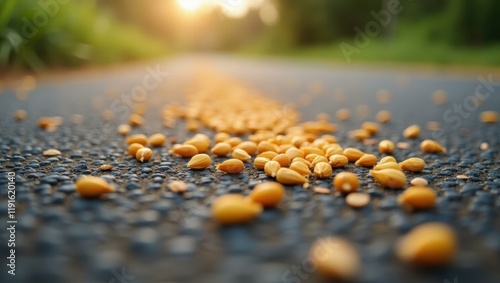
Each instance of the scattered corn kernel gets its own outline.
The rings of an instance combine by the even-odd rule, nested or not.
[[[149,137],[148,144],[154,147],[159,147],[163,146],[166,141],[166,137],[165,135],[160,133],[155,133],[157,134],[154,134]]]
[[[118,135],[119,134],[124,136],[130,133],[131,132],[131,128],[130,125],[126,124],[120,124],[117,128]]]
[[[331,146],[327,148],[326,147],[325,153],[325,157],[329,158],[333,155],[337,154],[339,155],[343,154],[343,150],[342,147],[338,146]]]
[[[361,193],[355,192],[346,196],[346,203],[350,206],[354,208],[361,208],[367,206],[370,202],[370,195],[366,193]]]
[[[216,144],[215,144],[211,151],[212,154],[218,156],[225,156],[231,152],[232,148],[230,144],[225,142],[220,142]]]
[[[370,171],[370,173],[382,186],[394,189],[403,189],[406,184],[406,176],[402,171],[395,169],[383,169],[381,170],[374,170]]]
[[[25,120],[27,116],[27,112],[25,110],[19,109],[14,112],[14,118],[19,121]]]
[[[349,281],[353,280],[358,274],[361,267],[360,259],[356,250],[352,244],[347,240],[335,237],[325,237],[317,240],[312,246],[309,252],[309,256],[316,266],[316,270],[321,276],[336,280]]]
[[[329,163],[325,162],[318,162],[314,167],[314,173],[316,177],[316,178],[321,179],[329,178],[332,174],[333,173],[332,168]]]
[[[275,182],[265,182],[255,186],[249,196],[251,200],[260,204],[266,207],[270,207],[275,206],[279,204],[283,198],[285,194],[285,190],[283,186],[279,183]]]
[[[399,164],[401,167],[401,169],[414,172],[418,172],[422,171],[425,167],[425,162],[423,159],[414,157],[405,160],[399,163]]]
[[[262,212],[262,205],[245,198],[244,196],[235,194],[228,194],[220,196],[214,200],[211,210],[212,216],[219,224],[226,225],[231,225],[240,224],[248,222],[252,220]]]
[[[430,121],[428,122],[427,122],[426,126],[428,130],[432,131],[436,131],[440,129],[440,123],[437,121]]]
[[[488,149],[489,148],[489,144],[485,142],[484,142],[480,144],[480,149],[483,150],[483,151]]]
[[[106,121],[110,121],[114,119],[114,113],[110,110],[103,110],[101,114],[102,118]]]
[[[333,181],[333,184],[336,190],[342,193],[347,194],[354,192],[358,189],[359,185],[359,180],[356,174],[355,174],[348,172],[341,172],[336,175]]]
[[[379,142],[378,147],[378,148],[380,152],[385,154],[389,154],[393,153],[394,149],[395,149],[395,145],[392,141],[388,140],[383,140]]]
[[[498,113],[494,111],[485,111],[480,114],[480,121],[484,123],[497,123],[498,121]]]
[[[177,193],[185,193],[187,188],[187,184],[183,181],[178,180],[174,180],[168,184],[168,187],[172,192]]]
[[[169,152],[180,156],[184,158],[190,158],[197,154],[198,154],[198,150],[195,146],[187,144],[181,144],[183,145],[178,144],[174,145],[170,151]]]
[[[415,177],[417,178],[413,178],[410,182],[411,185],[414,186],[424,187],[428,186],[428,182],[425,178],[419,177]]]
[[[276,161],[280,164],[281,167],[288,167],[290,165],[291,161],[290,157],[288,155],[284,154],[279,154],[271,160]]]
[[[330,194],[331,192],[331,190],[327,188],[323,187],[316,187],[313,189],[315,193],[322,194]]]
[[[421,210],[428,209],[433,207],[436,201],[437,196],[435,192],[431,189],[427,187],[412,186],[406,189],[398,198],[398,203],[406,208],[410,210]]]
[[[446,265],[452,261],[456,252],[458,246],[456,233],[451,227],[442,223],[432,222],[419,225],[402,238],[396,246],[396,252],[399,258],[407,262],[419,265],[435,267]]]
[[[102,165],[98,168],[102,171],[108,171],[113,169],[113,166],[108,164],[104,164]]]
[[[336,113],[337,118],[341,121],[346,121],[350,119],[350,110],[348,109],[339,109]]]
[[[45,150],[43,153],[44,156],[56,156],[61,155],[61,152],[59,150],[53,149],[47,149],[49,150]]]
[[[371,154],[366,154],[361,157],[355,162],[355,165],[365,167],[372,167],[377,164],[377,158],[375,155]]]
[[[418,138],[420,135],[421,129],[419,125],[412,125],[408,127],[403,131],[403,135],[405,138],[414,139]]]
[[[323,162],[328,163],[328,159],[325,156],[319,155],[317,156],[313,159],[311,163],[312,167],[315,167],[317,163]]]
[[[143,145],[143,146],[147,145],[147,141],[148,141],[147,137],[143,134],[137,134],[127,137],[126,142],[129,145],[133,143],[138,143]]]
[[[348,159],[346,156],[339,154],[335,154],[329,157],[329,163],[332,168],[339,168],[343,167],[348,164]]]
[[[349,162],[355,162],[365,154],[365,153],[355,148],[352,148],[351,147],[344,149],[343,154],[345,156],[346,156]]]
[[[255,142],[249,141],[243,141],[243,142],[237,145],[236,148],[241,149],[245,151],[250,155],[252,155],[256,154],[257,150],[257,145]]]
[[[422,151],[424,152],[431,153],[446,153],[446,149],[440,144],[436,141],[432,140],[423,140],[420,146]]]
[[[291,160],[292,160],[297,157],[301,157],[302,158],[304,157],[303,152],[299,149],[295,147],[291,147],[287,149],[285,153],[290,159]]]
[[[381,123],[388,123],[391,119],[391,113],[388,111],[382,110],[384,111],[380,111],[376,116],[377,120]]]
[[[410,148],[410,144],[406,142],[398,142],[396,145],[397,148],[402,149],[408,149]]]
[[[296,162],[292,162],[289,168],[289,169],[293,170],[306,177],[309,177],[311,174],[311,172],[308,166],[304,163],[299,161],[294,161]]]
[[[199,169],[197,170],[205,169],[209,167],[211,163],[211,157],[206,154],[201,153],[203,154],[198,154],[194,155],[188,163],[187,166],[188,167],[191,169]]]
[[[239,173],[243,171],[245,167],[243,162],[241,160],[237,159],[229,159],[219,164],[218,164],[216,168],[221,171],[231,174],[235,174]]]
[[[134,143],[130,144],[128,148],[128,152],[131,156],[135,157],[138,150],[144,147],[142,144],[138,143]]]
[[[251,157],[246,151],[242,149],[237,148],[233,150],[232,155],[233,158],[238,159],[242,161],[247,161],[251,159]]]
[[[374,135],[378,133],[380,128],[379,124],[375,122],[367,121],[368,122],[364,122],[361,126],[361,128],[367,131],[370,135]]]
[[[146,147],[141,147],[143,148],[138,149],[136,153],[136,159],[141,162],[145,162],[150,160],[153,154],[153,153],[151,149]]]
[[[349,133],[350,137],[351,137],[359,141],[363,141],[367,139],[371,136],[370,132],[364,129],[357,129],[355,130],[354,130]]]
[[[390,163],[397,163],[397,160],[392,156],[385,156],[387,157],[383,157],[379,162],[379,164]]]
[[[189,139],[182,144],[187,145],[192,145],[196,147],[199,153],[203,153],[207,151],[209,149],[210,145],[210,141],[209,139],[205,139],[194,137],[190,139]]]
[[[447,94],[445,91],[441,90],[436,90],[438,91],[433,92],[432,97],[432,102],[436,105],[442,105],[446,103],[447,101]]]
[[[373,171],[374,170],[392,169],[401,170],[401,166],[397,163],[393,162],[388,162],[380,164],[380,163],[373,167]]]
[[[278,153],[279,149],[277,145],[266,141],[263,141],[258,144],[257,148],[260,153],[270,151]]]
[[[258,170],[264,170],[265,164],[269,161],[271,161],[267,158],[263,157],[256,157],[254,160],[254,167]]]
[[[220,132],[216,134],[215,133],[214,139],[215,143],[225,142],[223,141],[225,141],[231,137],[230,134],[224,132]]]
[[[139,115],[134,113],[129,116],[129,124],[132,126],[140,126],[144,123],[144,119],[143,117]]]
[[[271,151],[267,151],[265,152],[260,153],[257,157],[263,157],[267,158],[271,160],[279,154],[276,152]]]
[[[81,196],[89,198],[95,198],[108,193],[115,191],[115,188],[109,184],[103,179],[98,177],[90,176],[86,176],[77,180],[75,184],[77,193]]]
[[[308,187],[308,183],[307,178],[295,171],[288,168],[280,168],[276,174],[276,180],[281,183],[284,184],[289,185],[293,185],[300,184],[305,186],[303,187]]]
[[[274,177],[276,177],[276,175],[281,166],[279,163],[279,162],[271,160],[272,161],[267,162],[264,167],[264,172],[265,172],[267,176]]]

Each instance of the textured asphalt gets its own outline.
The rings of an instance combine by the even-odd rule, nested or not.
[[[259,282],[321,282],[308,267],[307,253],[312,242],[320,236],[339,235],[350,239],[358,249],[363,265],[358,282],[500,282],[500,196],[500,128],[498,124],[487,125],[479,122],[479,113],[488,110],[500,111],[500,76],[486,72],[462,75],[406,69],[368,67],[201,55],[180,57],[143,66],[85,76],[41,80],[22,100],[22,91],[15,87],[4,88],[0,93],[0,172],[1,282]],[[328,113],[338,127],[337,137],[343,147],[352,146],[375,154],[376,146],[364,145],[348,137],[348,131],[358,128],[364,120],[374,121],[377,111],[386,110],[392,112],[392,121],[382,127],[376,138],[406,141],[401,135],[403,128],[418,123],[424,130],[420,139],[411,142],[408,150],[396,149],[395,156],[399,161],[412,156],[422,156],[428,164],[425,170],[407,177],[424,176],[438,193],[439,199],[435,209],[423,212],[407,213],[396,205],[396,192],[382,189],[367,175],[367,170],[350,165],[345,169],[361,176],[362,190],[372,195],[372,204],[361,210],[350,209],[340,195],[316,195],[299,187],[287,187],[287,197],[279,209],[266,210],[254,223],[225,229],[214,225],[209,216],[210,203],[216,195],[230,192],[247,194],[256,183],[268,179],[251,168],[236,176],[227,176],[212,169],[200,172],[185,170],[186,161],[168,155],[169,146],[156,150],[153,162],[141,164],[128,157],[122,138],[115,133],[116,125],[125,121],[131,110],[127,102],[135,87],[144,85],[144,78],[157,68],[162,73],[156,85],[147,91],[146,125],[133,131],[148,134],[160,132],[180,140],[190,136],[181,122],[172,130],[161,126],[160,111],[166,103],[182,103],[193,84],[200,68],[230,76],[285,104],[293,104],[300,110],[303,120],[314,119],[318,112]],[[451,266],[432,270],[416,268],[400,262],[394,255],[394,243],[414,226],[429,221],[447,222],[457,230],[461,247]],[[6,258],[7,172],[16,172],[16,276],[7,275]],[[74,192],[73,180],[83,174],[104,175],[120,189],[103,201],[81,200]],[[421,154],[418,145],[425,138],[437,139],[449,149],[446,155]],[[63,116],[64,123],[54,134],[37,129],[36,121],[40,116]],[[174,179],[182,179],[189,183],[188,193],[181,197],[165,190],[166,183]],[[438,90],[447,92],[448,102],[438,107],[432,103],[432,93]],[[351,109],[352,119],[346,122],[336,121],[334,113],[341,108]],[[49,160],[40,153],[47,148],[58,148],[63,155]],[[29,118],[22,122],[13,121],[15,109],[26,109]],[[100,117],[104,109],[114,109],[115,120],[105,123]],[[443,132],[432,132],[425,128],[428,121],[439,121]],[[390,100],[382,104],[376,97],[381,89],[390,93]],[[72,114],[83,114],[84,124],[71,125]],[[99,172],[98,166],[104,163],[115,164],[112,172]],[[312,183],[331,188],[331,179]],[[482,101],[472,99],[477,91],[481,92]],[[479,147],[484,141],[490,148],[482,152]],[[470,176],[468,180],[456,179],[461,173]]]

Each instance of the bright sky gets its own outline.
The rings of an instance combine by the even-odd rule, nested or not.
[[[274,4],[269,0],[177,0],[178,5],[185,11],[189,13],[195,13],[203,9],[219,7],[229,17],[244,17],[250,9],[260,9],[260,16],[263,22],[267,24],[274,24],[278,19],[278,11]]]

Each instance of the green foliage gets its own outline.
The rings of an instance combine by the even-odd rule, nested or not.
[[[162,55],[165,50],[163,44],[146,37],[139,31],[118,21],[109,14],[97,8],[96,0],[78,1],[61,1],[61,5],[55,0],[34,1],[30,0],[3,0],[0,4],[0,66],[11,67],[16,69],[27,68],[38,70],[49,66],[73,66],[92,63],[104,63]],[[50,9],[46,9],[39,3],[50,3],[54,4]]]

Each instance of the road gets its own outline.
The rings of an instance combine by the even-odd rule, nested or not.
[[[499,282],[500,222],[497,216],[500,205],[500,132],[498,124],[479,123],[479,113],[489,110],[500,111],[500,76],[488,72],[463,75],[388,67],[338,65],[270,59],[245,59],[219,55],[188,55],[154,63],[82,76],[65,76],[37,81],[33,89],[29,79],[24,86],[3,89],[0,95],[0,163],[3,176],[0,181],[2,244],[2,258],[9,252],[6,246],[7,172],[16,172],[16,216],[19,221],[16,232],[17,276],[10,276],[2,263],[0,279],[4,282],[116,282],[319,282],[308,267],[308,250],[313,240],[326,235],[340,235],[355,242],[364,265],[357,279],[362,282]],[[162,107],[170,103],[183,103],[186,94],[195,88],[200,69],[217,74],[224,74],[286,105],[292,105],[299,110],[303,121],[315,119],[318,113],[327,113],[339,128],[335,135],[343,147],[352,146],[378,155],[375,145],[359,143],[348,136],[349,132],[360,127],[363,121],[376,121],[375,115],[383,109],[392,112],[391,122],[382,126],[375,138],[409,143],[410,149],[398,149],[394,156],[399,160],[414,156],[422,156],[417,144],[424,138],[436,139],[449,149],[446,155],[425,155],[427,166],[423,173],[412,173],[408,176],[423,176],[432,181],[430,185],[439,195],[435,210],[410,213],[402,210],[396,204],[396,192],[378,188],[369,177],[363,183],[362,191],[369,192],[373,200],[369,207],[359,210],[349,209],[341,195],[322,196],[296,187],[287,187],[287,197],[280,209],[266,211],[252,225],[221,228],[209,221],[209,204],[218,190],[227,192],[234,183],[247,195],[251,183],[260,180],[255,170],[242,177],[219,176],[207,183],[202,180],[216,170],[190,174],[185,168],[185,161],[169,156],[167,147],[155,151],[156,158],[151,164],[152,174],[143,173],[144,166],[126,156],[122,139],[115,131],[117,125],[127,121],[136,97],[146,101],[145,124],[133,132],[149,134],[162,132],[181,141],[193,134],[185,131],[183,123],[172,129],[163,128],[159,119]],[[446,222],[456,229],[460,240],[460,250],[450,267],[429,270],[413,268],[398,261],[393,252],[395,242],[417,224],[430,221]],[[105,201],[86,201],[77,197],[70,184],[81,174],[106,175],[123,190]],[[177,178],[193,183],[199,191],[180,197],[164,191],[166,182]],[[54,132],[43,131],[35,125],[41,116],[62,116],[65,122]],[[402,137],[401,132],[412,123],[422,126],[422,135],[417,141],[409,141]],[[56,147],[64,154],[49,165],[31,166],[45,161],[40,151]],[[351,110],[351,119],[342,123],[334,115],[341,107]],[[117,169],[108,174],[95,169],[104,162],[117,164]],[[445,103],[437,105],[431,101],[436,90],[447,94]],[[21,123],[12,117],[16,109],[26,109],[27,119]],[[163,174],[160,191],[150,190],[156,173]],[[103,121],[101,113],[110,109],[115,118],[109,122]],[[364,176],[369,171],[350,165],[346,169]],[[83,124],[71,124],[73,114],[83,114]],[[439,122],[440,130],[431,132],[427,127],[429,121]],[[331,178],[313,184],[331,187]],[[160,161],[172,168],[166,172],[160,170]],[[60,176],[47,186],[47,176]],[[140,184],[135,190],[127,187],[130,182]],[[488,143],[490,149],[480,150],[480,143]],[[470,176],[467,180],[456,179],[463,174]]]

